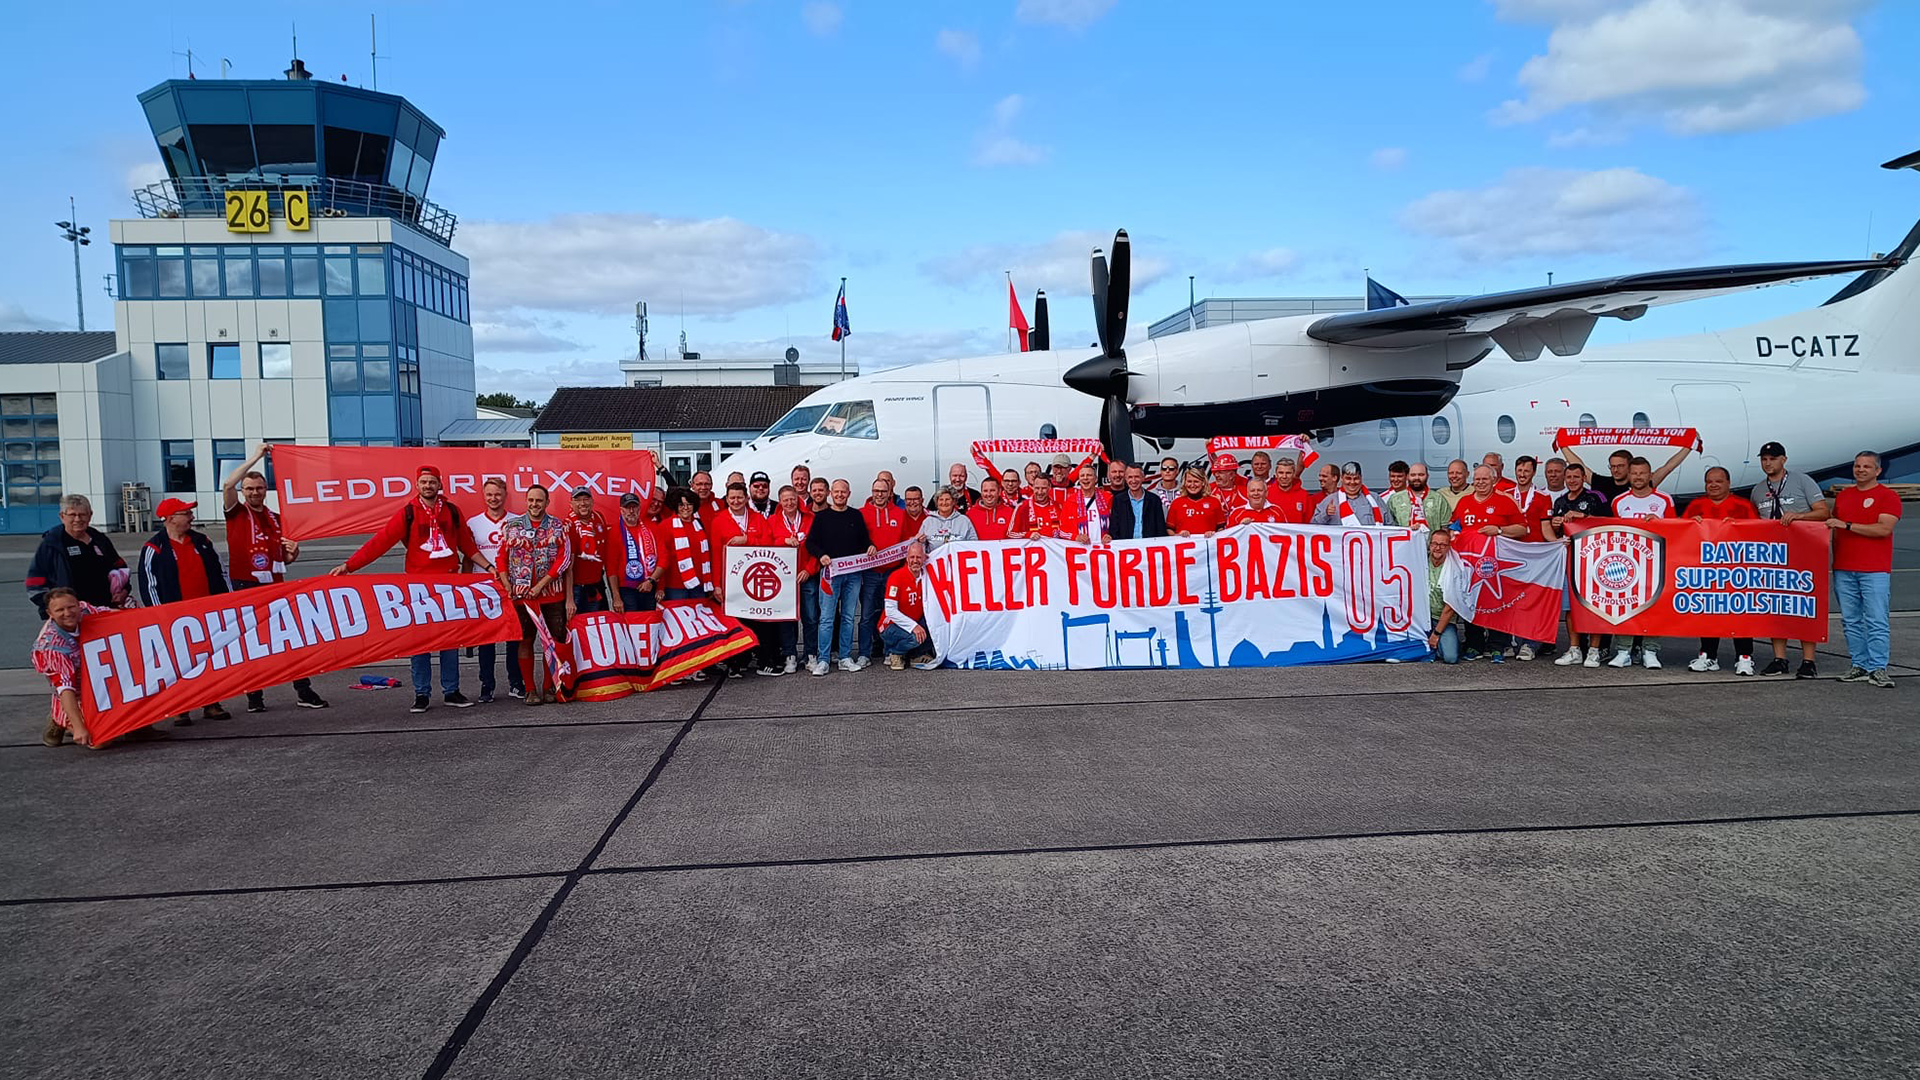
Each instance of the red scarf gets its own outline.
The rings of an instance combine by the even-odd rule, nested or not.
[[[712,566],[707,531],[697,516],[691,524],[676,514],[668,518],[673,547],[672,556],[681,579],[681,587],[692,590],[702,590],[708,587],[699,576],[699,566],[704,565]],[[697,542],[697,559],[695,548]]]
[[[1425,495],[1421,493],[1416,493],[1409,487],[1406,492],[1409,498],[1410,506],[1410,527],[1416,530],[1425,530],[1429,528],[1424,511],[1424,501]]]
[[[639,583],[649,577],[658,564],[658,553],[653,531],[644,520],[629,527],[622,516],[620,526],[626,549],[626,562],[623,572],[624,581],[631,587],[637,587]]]
[[[1355,513],[1343,488],[1340,488],[1337,506],[1341,525],[1352,525],[1363,524]],[[1373,500],[1370,504],[1374,525],[1379,525],[1383,523],[1381,511],[1377,500]],[[1370,495],[1363,486],[1362,495]]]
[[[448,545],[440,527],[439,520],[441,509],[445,504],[439,498],[430,503],[424,497],[420,497],[419,503],[427,524],[427,537],[421,549],[427,553],[429,558],[440,558],[451,557],[454,553]]]
[[[578,540],[578,548],[574,553],[577,558],[582,558],[592,561],[603,561],[603,556],[599,549],[600,537],[608,530],[605,521],[596,510],[590,510],[584,518],[577,513],[571,515],[573,521],[584,527],[573,530]]]

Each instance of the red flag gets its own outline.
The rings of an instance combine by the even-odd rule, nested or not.
[[[1447,603],[1464,621],[1533,641],[1551,641],[1556,637],[1567,573],[1566,547],[1558,543],[1533,543],[1469,532],[1457,535],[1448,560],[1441,570],[1443,592]]]
[[[1028,351],[1029,345],[1030,326],[1021,308],[1016,294],[1009,278],[1008,284],[1009,296],[1009,327],[1018,331],[1020,351]]]

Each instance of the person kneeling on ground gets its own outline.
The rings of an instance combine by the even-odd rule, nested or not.
[[[57,587],[47,591],[42,599],[49,617],[32,647],[32,662],[35,670],[47,677],[52,689],[51,716],[42,736],[44,745],[57,748],[70,733],[76,745],[92,748],[93,744],[83,716],[78,687],[82,664],[78,636],[82,620],[87,615],[113,610],[81,601],[71,588]]]
[[[1453,534],[1448,529],[1439,529],[1429,534],[1428,541],[1431,630],[1427,641],[1434,658],[1448,665],[1460,663],[1461,625],[1455,612],[1445,601],[1443,586],[1444,575],[1452,544]]]
[[[917,540],[908,545],[905,565],[892,573],[886,582],[884,608],[880,623],[887,667],[892,670],[903,670],[908,660],[919,657],[913,664],[919,670],[931,670],[941,665],[925,625],[922,582],[927,557],[926,546]]]

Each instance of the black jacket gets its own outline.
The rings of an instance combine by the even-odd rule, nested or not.
[[[41,619],[45,619],[45,594],[53,588],[72,588],[82,601],[102,607],[112,607],[110,574],[112,570],[125,568],[125,564],[106,535],[90,527],[85,542],[68,536],[63,525],[56,525],[43,535],[24,578],[25,590],[38,609]]]
[[[164,528],[144,545],[139,557],[138,594],[141,606],[153,606],[180,601],[182,597],[178,569],[170,539]],[[221,594],[231,591],[220,558],[210,539],[198,530],[190,530],[187,537],[202,558],[210,594]]]
[[[1114,497],[1107,527],[1109,535],[1115,540],[1130,539],[1134,536],[1133,508],[1130,496],[1124,493]],[[1163,507],[1159,498],[1152,491],[1146,490],[1142,504],[1144,515],[1142,535],[1147,538],[1165,537],[1167,533]]]

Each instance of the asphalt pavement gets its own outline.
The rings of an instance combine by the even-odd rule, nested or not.
[[[885,672],[711,682],[605,703],[528,708],[515,701],[409,716],[406,691],[348,691],[346,674],[316,680],[334,708],[298,712],[285,688],[269,692],[272,710],[95,752],[37,744],[43,694],[0,695],[0,949],[0,1056],[9,1077],[1679,1077],[1908,1077],[1920,1052],[1920,891],[1920,637],[1903,618],[1893,634],[1896,687],[1529,664],[1141,672]]]

